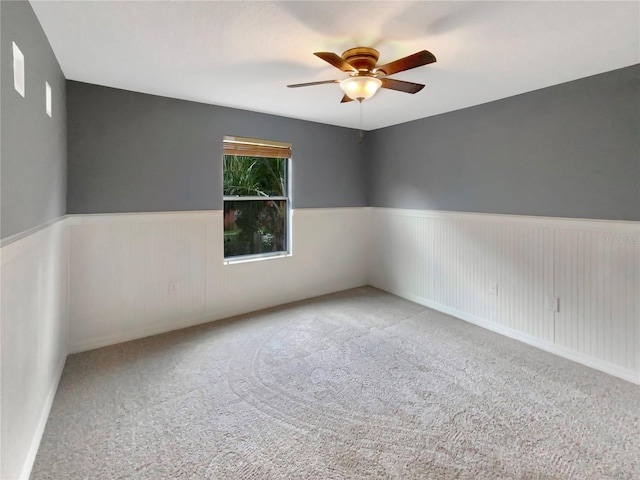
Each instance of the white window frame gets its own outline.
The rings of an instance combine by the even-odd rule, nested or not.
[[[228,201],[263,201],[267,200],[282,201],[286,202],[287,210],[285,216],[285,232],[286,250],[275,252],[269,252],[254,254],[250,254],[227,257],[224,256],[224,243],[223,246],[223,260],[225,265],[276,259],[279,258],[291,257],[293,255],[292,244],[293,237],[292,232],[293,211],[292,206],[292,155],[285,159],[286,189],[287,196],[271,196],[267,197],[259,196],[232,196],[224,195],[224,159],[225,155],[223,152],[222,160],[223,217],[224,219],[224,203]],[[267,140],[230,136],[224,135],[224,142],[248,143],[254,145],[279,146],[286,146],[291,149],[291,144],[282,142],[276,142]]]

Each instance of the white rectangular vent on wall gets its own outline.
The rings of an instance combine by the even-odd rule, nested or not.
[[[52,117],[52,99],[51,88],[49,84],[45,80],[45,90],[46,112],[49,117]]]
[[[14,87],[19,94],[23,97],[25,97],[25,83],[24,60],[24,55],[18,47],[15,42],[12,42],[13,50],[13,65],[14,83]]]

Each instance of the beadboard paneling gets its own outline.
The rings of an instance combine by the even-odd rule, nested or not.
[[[561,299],[559,312],[555,316],[555,338],[557,344],[571,350],[577,351],[612,364],[639,371],[640,327],[639,293],[640,289],[640,230],[614,228],[613,224],[610,229],[600,231],[594,230],[557,228],[554,233],[555,247],[554,253],[555,289],[556,295]]]
[[[55,394],[67,353],[67,247],[64,221],[57,221],[29,235],[7,244],[0,249],[1,261],[1,333],[1,387],[0,391],[1,415],[1,451],[2,465],[0,479],[28,478]]]
[[[70,241],[70,352],[76,352],[171,330],[367,284],[367,242],[368,216],[365,208],[331,208],[327,209],[296,209],[293,213],[293,255],[259,261],[225,264],[223,260],[223,224],[221,211],[184,212],[138,214],[73,215],[68,218]]]
[[[640,288],[640,228],[637,222],[625,222],[375,208],[371,210],[371,246],[370,283],[374,286],[494,330],[634,382],[640,383],[640,312],[638,292]],[[553,297],[559,297],[559,312],[554,312],[549,305]],[[497,284],[497,295],[491,290]]]
[[[118,340],[126,338],[126,334],[157,327],[157,332],[170,328],[173,321],[205,315],[206,227],[208,219],[214,217],[214,213],[170,213],[172,214],[99,216],[87,218],[69,217],[70,250],[71,254],[70,285],[70,352],[77,351],[78,346],[98,338]]]

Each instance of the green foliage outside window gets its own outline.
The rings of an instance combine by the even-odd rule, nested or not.
[[[272,252],[287,251],[286,232],[287,200],[271,197],[287,197],[287,159],[225,155],[223,163],[224,193],[225,197],[224,214],[225,257]],[[251,199],[243,199],[243,197],[254,197]]]

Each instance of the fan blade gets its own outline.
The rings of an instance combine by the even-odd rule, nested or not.
[[[382,85],[380,86],[383,88],[395,90],[404,92],[414,94],[418,92],[423,89],[425,85],[404,81],[387,78],[381,78]]]
[[[321,81],[305,83],[297,84],[287,85],[288,88],[294,88],[310,86],[323,84],[338,83],[341,81],[339,80],[329,80],[325,81]]]
[[[341,100],[340,104],[341,103],[345,103],[353,101],[353,99],[349,97],[345,94]]]
[[[331,52],[316,52],[313,54],[320,58],[329,63],[340,70],[347,72],[351,72],[358,73],[358,69],[354,67],[348,63],[346,61],[336,54]]]
[[[386,77],[387,76],[400,72],[421,66],[436,62],[435,56],[431,53],[425,50],[414,54],[375,68],[374,73],[382,71]]]

